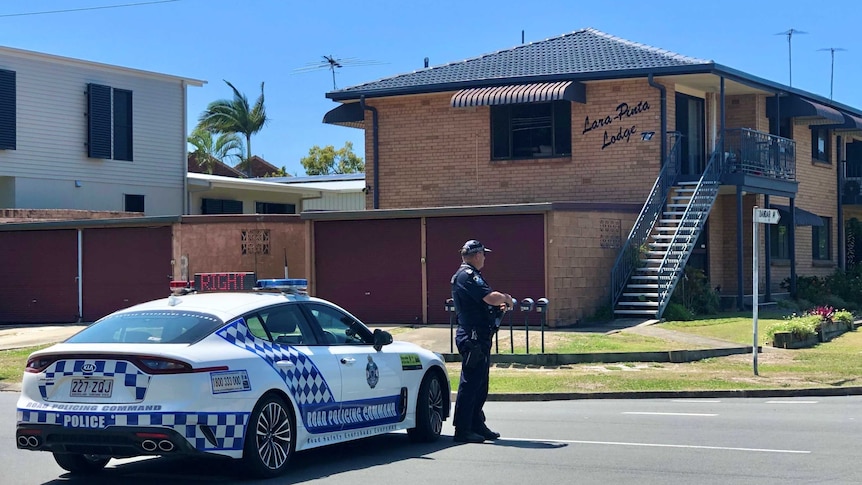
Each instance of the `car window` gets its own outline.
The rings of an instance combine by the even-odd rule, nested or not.
[[[357,321],[349,315],[340,311],[336,308],[321,304],[315,303],[309,303],[304,306],[308,309],[314,320],[319,326],[324,336],[324,344],[368,344],[373,343],[372,333],[364,325]]]
[[[245,318],[246,324],[249,330],[255,337],[266,340],[269,340],[266,330],[263,328],[263,324],[260,317],[256,313]]]
[[[263,338],[270,338],[273,342],[286,345],[313,345],[317,343],[316,337],[304,317],[298,305],[290,304],[270,308],[257,312],[254,319],[250,318],[246,321],[255,321],[262,326],[264,334]]]
[[[96,322],[70,338],[66,342],[75,343],[175,343],[187,344],[196,342],[224,325],[221,319],[209,314],[195,312],[166,310],[132,312],[110,315]]]

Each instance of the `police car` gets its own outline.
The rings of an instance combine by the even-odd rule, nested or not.
[[[141,304],[110,314],[63,342],[30,355],[17,408],[16,440],[18,449],[51,452],[59,466],[72,473],[93,473],[102,470],[111,458],[156,455],[210,455],[240,459],[252,476],[270,477],[282,474],[297,451],[404,429],[412,441],[436,441],[450,410],[448,376],[441,356],[413,344],[394,341],[390,333],[378,329],[373,331],[338,305],[304,294],[305,280],[262,280],[256,285],[265,291],[221,293],[176,293],[167,298]]]

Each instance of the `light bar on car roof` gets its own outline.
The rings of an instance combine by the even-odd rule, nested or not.
[[[279,291],[284,293],[301,294],[307,294],[307,279],[261,279],[256,282],[254,290],[259,291]]]

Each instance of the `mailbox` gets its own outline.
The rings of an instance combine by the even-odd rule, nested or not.
[[[540,298],[535,302],[536,311],[540,313],[543,313],[547,311],[547,307],[549,302],[547,298]]]
[[[446,312],[455,312],[455,308],[454,303],[452,298],[448,298],[445,302],[444,308]]]

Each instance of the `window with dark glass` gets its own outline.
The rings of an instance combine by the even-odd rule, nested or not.
[[[132,118],[132,91],[117,89],[108,86],[96,84],[88,84],[88,157],[93,158],[124,160],[133,161]]]
[[[16,150],[16,72],[7,70],[0,69],[0,150]]]
[[[812,157],[815,161],[827,163],[831,163],[831,147],[829,130],[822,127],[814,126],[811,127],[812,137]]]
[[[125,199],[124,207],[126,212],[145,212],[145,206],[144,195],[126,194]]]
[[[295,205],[293,204],[270,203],[266,202],[256,202],[256,208],[255,212],[259,214],[295,214]]]
[[[770,235],[770,257],[773,259],[790,259],[789,232],[789,224],[780,221],[778,224],[769,225]]]
[[[822,217],[823,222],[823,226],[812,226],[812,260],[826,261],[831,260],[831,218]]]
[[[202,198],[201,214],[243,214],[243,205],[242,201],[219,199],[214,199]]]
[[[571,103],[567,101],[557,102],[491,106],[492,159],[522,159],[571,155]]]

